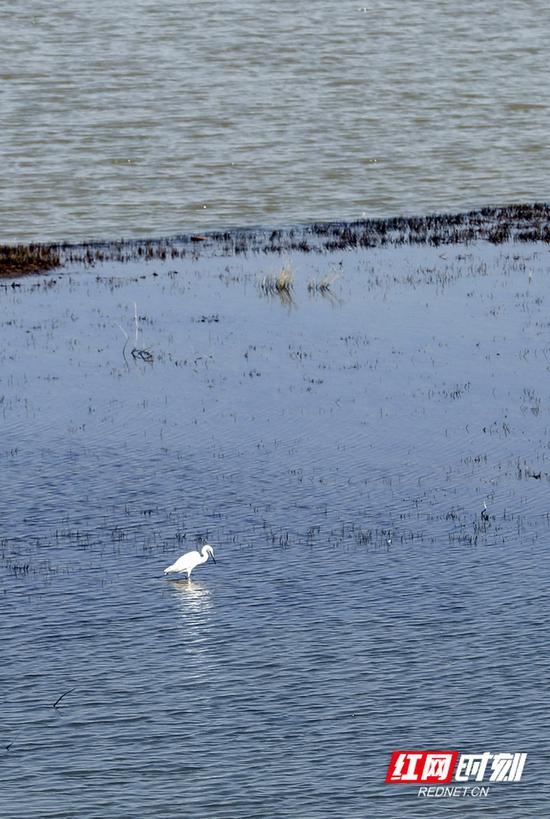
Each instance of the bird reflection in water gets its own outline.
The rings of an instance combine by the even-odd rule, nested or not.
[[[168,580],[168,585],[178,604],[178,635],[176,640],[180,649],[177,653],[183,663],[185,680],[195,685],[205,682],[212,676],[213,668],[216,664],[215,655],[212,654],[213,600],[211,590],[207,587],[200,583],[188,580]]]
[[[211,590],[201,583],[190,580],[169,580],[168,583],[170,588],[177,596],[182,608],[182,613],[187,616],[192,615],[194,619],[208,614],[213,605],[212,600]]]

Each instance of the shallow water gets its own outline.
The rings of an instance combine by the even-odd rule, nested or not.
[[[547,198],[550,161],[546,147],[549,128],[546,43],[550,40],[550,17],[544,0],[473,2],[398,0],[371,0],[367,3],[341,3],[331,0],[299,5],[283,0],[260,5],[249,0],[230,0],[220,5],[201,2],[122,0],[115,5],[79,0],[53,4],[44,0],[5,0],[0,7],[0,28],[3,32],[0,226],[0,241],[59,240],[163,235],[231,225],[290,225],[298,221],[440,211]]]
[[[291,301],[263,294],[262,277],[278,273],[284,258],[260,254],[68,269],[60,274],[5,282],[0,286],[0,409],[2,424],[0,490],[3,656],[0,720],[2,817],[333,817],[447,815],[541,817],[547,806],[549,633],[548,388],[547,246],[480,245],[288,255],[296,276]],[[522,784],[493,786],[488,800],[417,800],[415,789],[383,784],[390,753],[397,748],[524,751],[529,754]],[[162,570],[178,555],[207,539],[215,546],[217,563],[199,567],[191,585],[165,579]],[[140,317],[137,346],[155,354],[151,364],[132,358],[134,301]],[[327,274],[334,280],[328,294],[307,291]],[[485,500],[491,520],[480,519]]]

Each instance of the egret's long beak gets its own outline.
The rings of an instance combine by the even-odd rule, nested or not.
[[[216,563],[216,561],[213,554],[210,555],[214,563]]]

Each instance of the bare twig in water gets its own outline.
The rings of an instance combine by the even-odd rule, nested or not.
[[[135,346],[137,349],[138,339],[138,334],[139,328],[138,319],[137,302],[134,302],[134,309],[135,331]]]
[[[137,306],[136,301],[134,304],[135,337],[135,345],[131,352],[134,359],[140,359],[148,362],[152,362],[154,358],[153,353],[147,349],[138,347],[139,321]]]
[[[17,740],[20,734],[19,733],[15,735],[15,736],[10,742],[6,744],[6,751],[9,752],[11,748]]]
[[[128,333],[124,330],[120,324],[116,323],[116,325],[121,331],[125,337],[125,343],[123,347],[123,352],[122,350],[123,357],[127,364],[127,361],[125,353],[125,352],[129,339]]]
[[[135,301],[134,304],[135,344],[131,351],[131,354],[134,360],[139,359],[147,362],[151,362],[155,359],[153,353],[148,349],[138,347],[139,327],[139,319],[137,307],[137,303]],[[116,325],[122,332],[125,338],[125,343],[123,349],[123,357],[126,363],[128,363],[126,357],[125,351],[129,340],[129,335],[120,324],[116,323]]]
[[[72,688],[71,689],[62,694],[56,701],[52,706],[55,709],[61,701],[65,697],[73,691],[76,689]]]

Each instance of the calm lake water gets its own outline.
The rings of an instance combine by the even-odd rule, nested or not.
[[[538,817],[547,815],[550,754],[549,643],[549,300],[547,246],[481,245],[290,255],[296,279],[290,300],[264,294],[262,277],[279,272],[282,260],[275,256],[215,257],[72,270],[1,285],[0,355],[2,648],[0,733],[2,819],[128,817],[347,819],[442,816]],[[522,783],[492,786],[488,799],[419,800],[415,788],[383,784],[390,754],[399,747],[529,753]],[[198,568],[192,584],[165,579],[163,567],[208,538],[218,561]],[[134,301],[139,311],[138,346],[154,353],[152,364],[132,358]],[[327,275],[334,281],[325,295],[307,288]]]
[[[545,0],[432,1],[406,0],[323,0],[305,5],[283,0],[267,3],[233,0],[222,3],[122,0],[116,4],[86,0],[4,0],[0,8],[2,39],[0,157],[0,241],[111,238],[169,234],[232,225],[288,225],[298,221],[440,211],[547,198],[550,167],[547,136],[550,129],[547,43],[550,39],[550,10]]]

